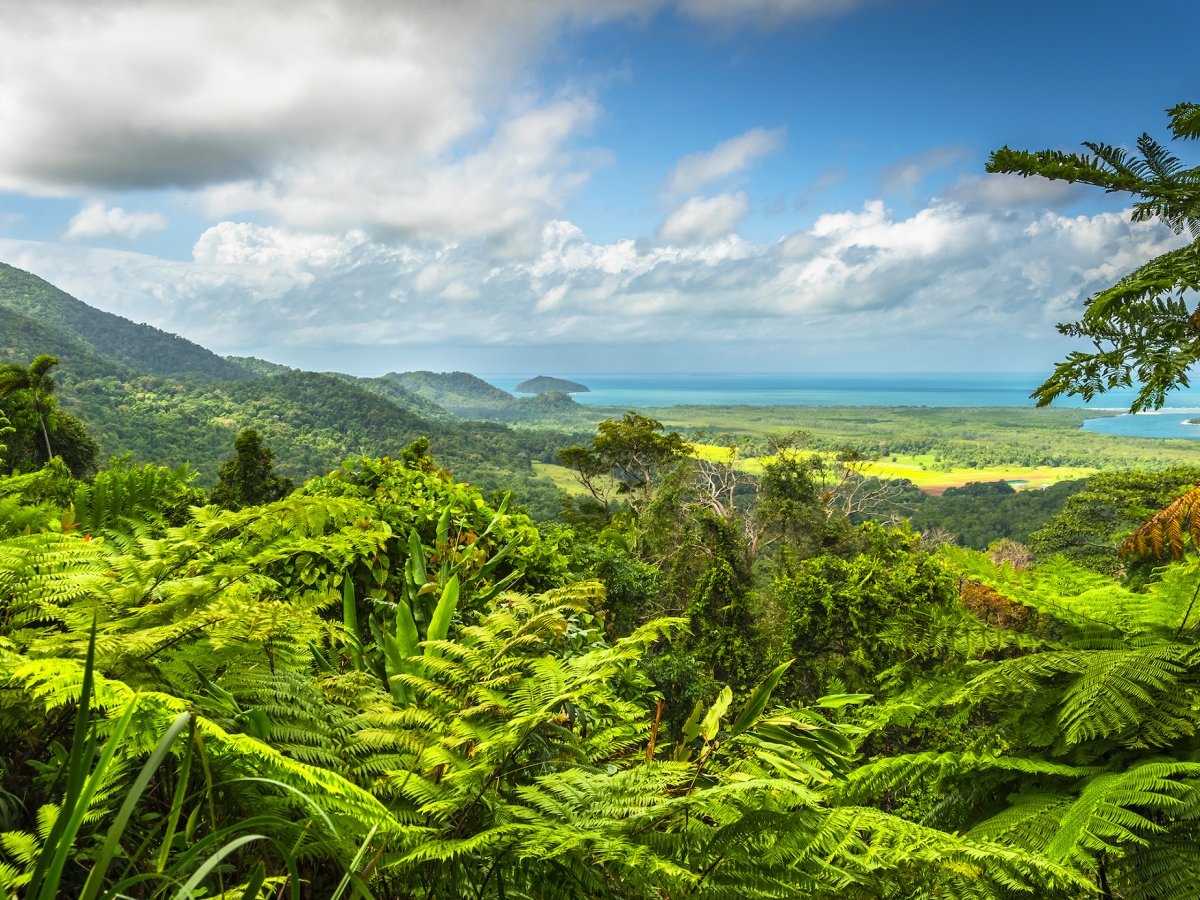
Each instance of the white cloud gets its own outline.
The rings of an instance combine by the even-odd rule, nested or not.
[[[218,186],[203,193],[206,211],[218,218],[264,210],[284,225],[310,229],[347,228],[365,224],[379,237],[404,241],[432,241],[481,237],[518,252],[529,248],[544,219],[560,211],[564,199],[588,176],[586,167],[572,167],[572,157],[561,145],[590,122],[597,108],[588,98],[572,97],[530,109],[504,123],[484,146],[467,156],[403,171],[396,169],[385,148],[360,150],[278,170],[272,182],[248,181]]]
[[[167,218],[160,213],[140,211],[127,212],[121,207],[108,207],[99,200],[87,204],[70,219],[64,238],[71,240],[86,240],[112,237],[133,240],[146,233],[165,229],[168,225]]]
[[[216,215],[267,214],[280,224],[328,230],[358,226],[395,239],[437,241],[456,236],[527,241],[605,156],[574,149],[599,109],[584,87],[541,94],[527,74],[560,30],[636,12],[631,0],[543,2],[539,0],[366,3],[317,0],[262,0],[251,7],[234,0],[112,0],[84,5],[75,0],[0,1],[0,14],[10,26],[0,30],[0,118],[6,125],[0,148],[0,191],[62,196],[108,190],[179,188],[200,193],[205,208]]]
[[[829,0],[484,0],[365,2],[357,0],[235,0],[108,0],[104,2],[0,0],[0,113],[5,139],[0,144],[0,192],[60,197],[170,188],[215,218],[252,218],[291,228],[342,233],[353,228],[399,244],[484,239],[494,255],[532,253],[542,224],[563,214],[567,200],[609,155],[585,146],[588,130],[601,110],[587,83],[538,88],[536,67],[567,32],[621,19],[644,21],[666,6],[703,23],[733,20],[756,24],[831,12]],[[671,178],[676,198],[691,196],[713,181],[734,175],[782,143],[782,131],[757,129],[681,162]],[[848,10],[857,3],[839,0],[831,11]],[[149,220],[119,223],[128,232]]]
[[[1086,189],[1083,185],[1035,177],[1026,178],[1015,174],[990,174],[981,176],[975,175],[962,178],[945,192],[946,199],[974,208],[979,207],[996,209],[1009,208],[1051,208],[1060,207],[1074,202],[1082,197]]]
[[[710,151],[685,156],[673,168],[663,188],[668,194],[679,195],[692,194],[709,183],[738,173],[746,169],[761,157],[777,151],[782,147],[785,133],[783,128],[771,129],[756,128],[717,145]]]
[[[641,364],[631,354],[680,369],[848,367],[911,368],[913,364],[1007,369],[1045,365],[1063,352],[1053,323],[1077,317],[1086,296],[1182,240],[1159,225],[1131,223],[1123,213],[1071,217],[1047,210],[994,209],[936,200],[911,215],[899,218],[877,199],[857,209],[821,216],[809,229],[757,244],[723,231],[696,243],[593,242],[573,223],[553,219],[540,230],[532,258],[496,261],[484,239],[420,247],[374,241],[360,231],[329,233],[229,222],[210,228],[196,244],[193,261],[177,262],[117,251],[0,240],[0,258],[45,277],[90,303],[186,336],[221,352],[249,353],[314,368],[341,367],[366,374],[405,368],[480,368],[486,358],[494,371],[519,368],[529,359],[568,362],[590,353],[599,368]],[[724,198],[735,212],[741,200]]]
[[[677,244],[694,244],[712,240],[733,232],[749,212],[749,200],[744,192],[722,194],[712,197],[693,197],[669,215],[660,228],[658,234],[660,241]]]

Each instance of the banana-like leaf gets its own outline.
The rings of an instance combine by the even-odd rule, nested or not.
[[[456,610],[460,594],[460,589],[458,576],[454,574],[450,579],[443,591],[430,623],[427,633],[427,639],[431,641],[440,641],[446,639],[452,618]],[[428,647],[426,653],[441,656],[440,652]]]
[[[412,610],[407,601],[400,598],[397,602],[395,629],[395,638],[398,642],[399,652],[406,657],[416,655],[418,651],[419,634]]]
[[[697,701],[687,719],[682,727],[682,735],[685,741],[689,741],[695,739],[699,734],[699,728],[702,711],[702,701]]]
[[[711,742],[716,736],[720,727],[720,722],[728,710],[732,700],[732,691],[729,686],[725,686],[709,709],[700,726],[700,733],[706,742]]]
[[[735,736],[744,732],[755,724],[760,719],[773,691],[784,673],[790,666],[794,660],[787,660],[775,668],[757,687],[744,708],[730,728],[730,735]]]

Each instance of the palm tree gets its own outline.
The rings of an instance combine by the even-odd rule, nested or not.
[[[20,391],[29,391],[31,403],[39,421],[45,445],[48,461],[54,457],[47,429],[46,416],[50,408],[49,401],[56,387],[56,383],[48,373],[50,369],[59,363],[58,358],[47,354],[41,354],[36,357],[27,368],[15,363],[0,365],[0,398],[8,397]]]

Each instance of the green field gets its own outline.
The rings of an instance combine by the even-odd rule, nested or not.
[[[1039,488],[1062,481],[1084,479],[1099,470],[1092,467],[1070,466],[1034,466],[998,465],[972,468],[939,466],[930,454],[914,455],[898,454],[887,459],[856,463],[855,467],[862,475],[886,480],[905,479],[929,493],[940,493],[950,487],[958,487],[971,482],[1007,481],[1016,489]],[[714,461],[729,460],[729,447],[711,444],[692,444],[697,456]],[[736,468],[757,475],[772,458],[768,456],[740,457],[736,463]],[[825,454],[832,463],[836,458],[835,454]]]
[[[1061,481],[1081,479],[1101,470],[1153,470],[1200,463],[1200,443],[1179,439],[1136,438],[1103,434],[1082,429],[1084,420],[1114,413],[1071,409],[1008,408],[680,406],[639,410],[689,438],[701,456],[712,460],[727,459],[732,444],[738,447],[738,468],[755,473],[770,456],[769,440],[799,432],[798,446],[833,456],[841,450],[852,450],[869,460],[860,466],[862,474],[888,479],[905,478],[930,494],[972,482],[1006,481],[1019,489],[1042,487]],[[567,471],[558,466],[537,463],[536,473],[573,494],[583,490]]]
[[[762,452],[768,437],[804,431],[812,448],[825,450],[852,449],[868,457],[904,464],[915,460],[919,466],[948,472],[955,469],[1066,467],[1090,469],[1159,469],[1174,465],[1192,465],[1200,460],[1200,443],[1183,439],[1136,438],[1103,434],[1082,429],[1083,421],[1113,413],[1073,409],[876,407],[680,407],[642,410],[693,440],[720,445],[737,439]]]

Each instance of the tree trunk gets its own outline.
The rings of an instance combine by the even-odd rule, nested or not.
[[[41,428],[47,453],[47,463],[54,457],[51,445],[41,403],[38,398],[35,390],[33,395],[35,410],[37,414]]]

